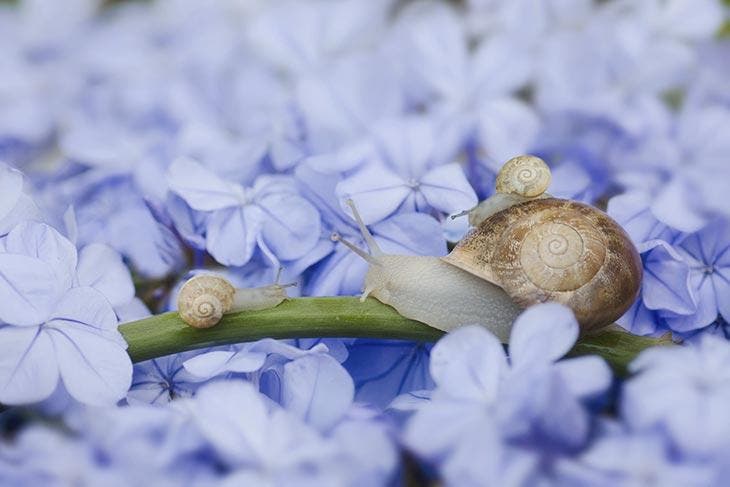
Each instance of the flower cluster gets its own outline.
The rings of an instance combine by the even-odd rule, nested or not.
[[[21,0],[0,5],[0,381],[0,481],[12,485],[87,483],[91,485],[389,485],[413,477],[438,478],[449,485],[721,485],[730,475],[730,418],[725,407],[730,396],[730,246],[730,81],[729,6],[722,0],[405,1],[371,0],[194,1]],[[620,379],[597,357],[565,358],[579,334],[570,311],[550,303],[527,310],[514,325],[508,351],[483,327],[465,327],[432,344],[370,339],[306,339],[217,346],[132,364],[118,324],[174,308],[176,292],[187,277],[202,270],[224,273],[236,286],[268,285],[279,268],[303,296],[357,295],[361,290],[367,265],[341,242],[365,245],[344,201],[352,198],[378,245],[387,253],[440,256],[468,230],[466,218],[450,218],[492,194],[497,170],[509,157],[536,153],[552,167],[550,194],[601,206],[624,227],[641,253],[644,275],[640,299],[618,323],[634,334],[681,338],[687,345],[647,350],[630,365],[630,378]]]

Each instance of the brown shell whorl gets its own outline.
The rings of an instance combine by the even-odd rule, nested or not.
[[[622,315],[637,297],[641,280],[642,268],[638,253],[623,229],[607,215],[594,207],[572,201],[549,198],[526,202],[496,213],[467,235],[445,259],[449,262],[471,273],[479,276],[503,288],[517,304],[524,307],[546,301],[560,302],[572,308],[584,329],[610,324]]]
[[[232,306],[235,289],[226,279],[211,275],[198,275],[187,281],[180,290],[177,301],[180,317],[189,325],[196,328],[210,328],[220,321],[224,313],[230,310]]]

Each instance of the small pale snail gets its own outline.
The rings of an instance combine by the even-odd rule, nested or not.
[[[452,218],[468,215],[470,225],[475,227],[490,216],[511,206],[535,199],[551,197],[546,193],[551,181],[551,173],[549,168],[543,160],[535,156],[523,155],[511,159],[504,164],[497,176],[495,183],[495,193],[472,209],[453,216]]]
[[[278,284],[282,269],[280,267],[274,284],[262,287],[250,288],[236,288],[226,279],[217,275],[207,274],[196,275],[184,283],[178,295],[177,302],[178,311],[181,318],[188,325],[195,328],[208,328],[216,325],[221,319],[224,314],[240,311],[249,311],[266,309],[276,307],[287,298],[286,288],[293,286],[297,283]]]
[[[507,206],[503,197],[512,193],[498,191],[496,205],[489,205],[482,222],[462,239],[450,254],[444,257],[408,256],[383,254],[362,222],[352,202],[348,201],[371,254],[335,237],[371,264],[365,278],[363,298],[370,295],[395,308],[400,314],[445,331],[467,324],[481,323],[506,343],[513,320],[524,307],[547,301],[559,302],[571,308],[584,331],[610,325],[630,307],[638,295],[642,272],[639,255],[624,230],[601,210],[576,202],[546,197],[535,188],[520,200]],[[497,177],[501,190],[505,189],[504,177]],[[517,164],[512,159],[505,169],[509,171]]]

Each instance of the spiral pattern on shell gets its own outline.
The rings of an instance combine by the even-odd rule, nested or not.
[[[217,276],[209,275],[198,275],[187,281],[180,290],[177,301],[180,317],[189,325],[196,328],[209,328],[218,323],[224,314],[231,309],[235,292],[235,288],[225,279]]]
[[[530,198],[542,195],[550,185],[551,177],[550,169],[544,161],[538,157],[525,155],[516,157],[511,159],[505,163],[498,174],[496,181],[496,191],[501,193],[514,194]]]
[[[639,254],[622,228],[603,212],[590,206],[571,201],[547,198],[518,204],[493,215],[463,239],[445,260],[504,289],[517,304],[524,307],[547,301],[558,302],[569,306],[585,329],[610,324],[622,315],[636,299],[640,285],[642,270]]]

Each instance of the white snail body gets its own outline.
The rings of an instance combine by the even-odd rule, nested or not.
[[[216,325],[225,313],[260,310],[276,307],[287,298],[286,289],[294,284],[288,284],[282,285],[278,283],[278,275],[275,283],[267,286],[254,288],[234,288],[227,279],[214,275],[197,275],[185,282],[178,295],[177,304],[179,314],[185,323],[194,328],[208,328]]]
[[[482,324],[502,340],[507,341],[512,323],[521,310],[501,288],[446,262],[437,257],[425,256],[391,255],[383,253],[362,221],[351,199],[349,203],[370,252],[369,254],[334,235],[333,240],[340,241],[370,264],[365,279],[364,291],[361,300],[371,295],[380,301],[393,307],[401,315],[427,324],[442,331],[449,331],[457,327],[470,324]]]
[[[482,324],[503,341],[507,341],[512,322],[522,310],[497,286],[446,262],[437,257],[397,255],[376,255],[366,275],[364,297],[370,295],[391,306],[404,316],[427,324],[445,332],[467,324]]]

